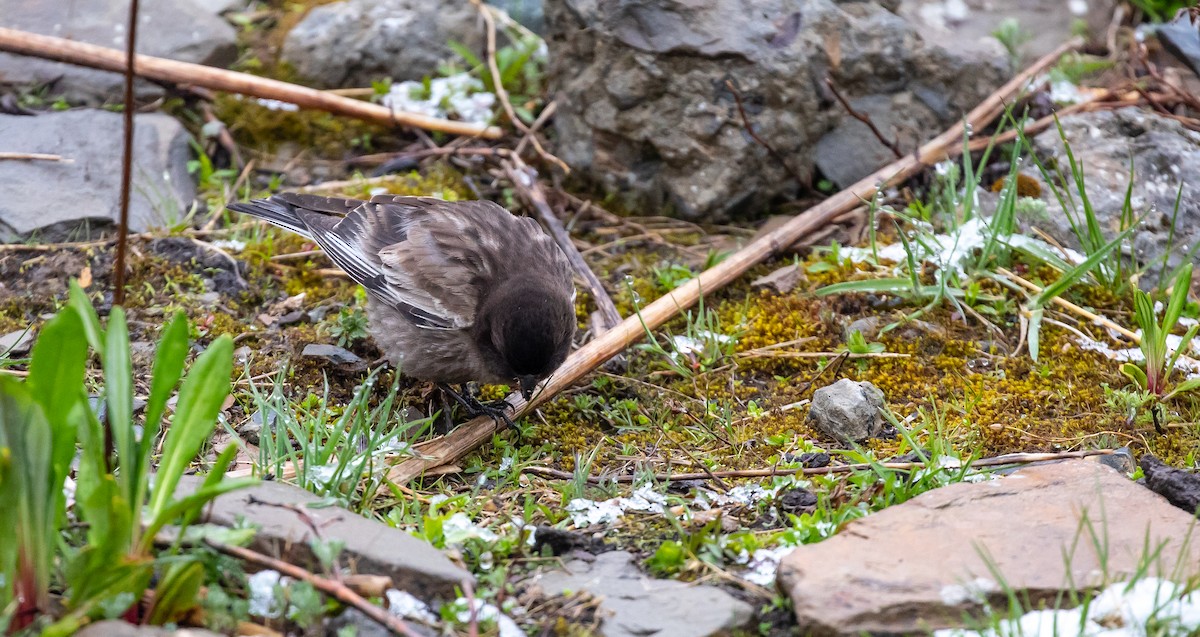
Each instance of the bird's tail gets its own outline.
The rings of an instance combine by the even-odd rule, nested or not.
[[[226,204],[228,209],[260,218],[270,223],[295,233],[303,237],[311,239],[311,234],[308,228],[298,216],[292,206],[273,197],[269,199],[259,199],[243,202]]]

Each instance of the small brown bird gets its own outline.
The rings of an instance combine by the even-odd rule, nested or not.
[[[465,392],[449,391],[445,384],[518,382],[525,398],[567,358],[576,326],[572,269],[564,253],[533,219],[515,216],[490,200],[450,202],[434,198],[379,195],[368,201],[286,193],[263,200],[229,204],[229,209],[255,216],[317,242],[332,261],[369,292],[368,312],[373,339],[404,375],[441,384],[447,393],[474,412],[507,419],[503,412],[485,407]]]

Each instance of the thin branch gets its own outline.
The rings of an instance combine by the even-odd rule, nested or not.
[[[525,135],[525,139],[529,139],[535,150],[542,159],[555,165],[566,174],[570,173],[570,167],[562,160],[545,150],[537,137],[536,132],[526,125],[516,114],[513,108],[507,91],[503,85],[496,58],[496,27],[491,8],[480,0],[471,0],[478,10],[486,25],[486,62],[492,78],[494,92],[501,103],[506,115],[515,127]]]
[[[653,476],[656,481],[673,482],[722,478],[760,478],[793,475],[824,475],[869,470],[878,467],[893,470],[904,471],[928,467],[922,462],[883,462],[874,464],[866,463],[807,468],[757,469],[686,473],[658,473]],[[966,462],[966,467],[990,467],[1027,464],[1114,454],[1114,450],[1085,450],[1080,451],[1053,453],[1016,453]],[[522,471],[548,478],[570,480],[576,477],[570,472],[534,465],[522,467]],[[592,484],[607,482],[632,483],[643,478],[645,474],[623,474],[609,477],[588,477],[587,481]]]
[[[742,95],[732,80],[727,79],[725,83],[735,100],[736,106],[745,129],[749,135],[754,141],[767,150],[769,154],[773,157],[796,179],[798,183],[811,188],[811,177],[803,175],[792,167],[785,157],[755,131],[744,108]]]
[[[865,124],[876,138],[884,145],[891,150],[895,157],[899,159],[904,153],[900,149],[896,140],[888,140],[877,127],[869,116],[854,109],[840,92],[835,84],[830,77],[826,76],[824,82],[837,100],[850,116]]]
[[[460,135],[497,139],[503,136],[503,130],[495,127],[437,118],[415,113],[393,110],[377,104],[340,96],[290,83],[227,70],[138,54],[135,59],[135,71],[138,76],[153,81],[173,84],[198,86],[210,89],[287,102],[301,107],[320,110],[373,122],[386,126],[406,126]],[[0,51],[36,57],[120,73],[125,67],[125,55],[113,49],[75,41],[0,27]]]
[[[408,637],[424,637],[400,618],[392,615],[382,608],[369,602],[343,583],[324,578],[291,564],[245,548],[225,544],[206,539],[205,544],[215,550],[232,557],[277,571],[294,579],[306,582],[318,590],[347,605],[354,607],[372,620],[394,633]]]
[[[134,115],[134,93],[136,45],[139,7],[139,0],[130,0],[124,71],[123,148],[120,194],[120,204],[116,251],[113,275],[113,305],[123,305],[125,294],[125,272],[129,225],[129,210],[130,204],[133,157]]]
[[[73,163],[72,159],[65,158],[60,155],[55,154],[37,153],[9,152],[0,152],[0,160],[48,161],[69,163]]]

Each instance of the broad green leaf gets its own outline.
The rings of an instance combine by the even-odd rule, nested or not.
[[[1177,395],[1191,391],[1200,390],[1200,378],[1192,378],[1178,384],[1167,394],[1163,397],[1162,401],[1165,402]]]
[[[197,598],[205,577],[204,565],[197,559],[190,559],[171,564],[155,589],[155,598],[146,621],[154,626],[178,621],[199,604]]]
[[[216,340],[196,359],[181,386],[173,420],[164,437],[163,454],[156,477],[155,487],[151,498],[150,517],[155,519],[166,509],[179,479],[212,432],[224,401],[230,391],[232,368],[232,340],[226,334]]]
[[[69,294],[69,305],[75,309],[82,322],[82,326],[88,342],[97,353],[103,356],[105,341],[105,336],[94,307],[85,293],[76,280],[72,279],[70,283]]]
[[[117,306],[112,309],[107,325],[105,349],[103,359],[108,429],[111,433],[120,469],[116,474],[126,498],[132,501],[137,492],[137,484],[141,476],[138,472],[138,460],[140,456],[133,426],[132,415],[133,388],[131,358],[126,320],[123,308]]]
[[[1120,371],[1125,375],[1130,378],[1133,383],[1143,390],[1147,389],[1147,379],[1145,371],[1133,363],[1125,363],[1120,366]]]
[[[47,322],[41,331],[33,349],[27,382],[30,395],[39,404],[51,430],[53,450],[52,459],[55,476],[65,476],[75,451],[77,423],[70,416],[81,402],[86,403],[83,386],[87,357],[87,344],[80,327],[80,320],[74,312],[63,311]],[[62,479],[51,478],[57,482]]]
[[[155,354],[150,391],[146,407],[146,416],[142,437],[141,452],[138,462],[139,475],[149,471],[151,454],[165,408],[182,375],[189,344],[187,319],[182,312],[178,312],[163,331]],[[139,481],[139,489],[133,501],[140,503],[144,501],[146,481]]]
[[[1028,320],[1027,337],[1027,346],[1032,360],[1036,362],[1038,361],[1040,346],[1040,325],[1044,310],[1040,307],[1030,311],[1030,315]]]

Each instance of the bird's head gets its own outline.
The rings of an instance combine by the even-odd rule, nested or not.
[[[527,283],[496,291],[484,306],[485,333],[477,335],[487,340],[485,349],[491,349],[497,370],[503,377],[518,379],[525,400],[530,398],[536,385],[546,378],[561,365],[569,353],[576,326],[573,302],[569,299],[549,293],[545,287]]]

